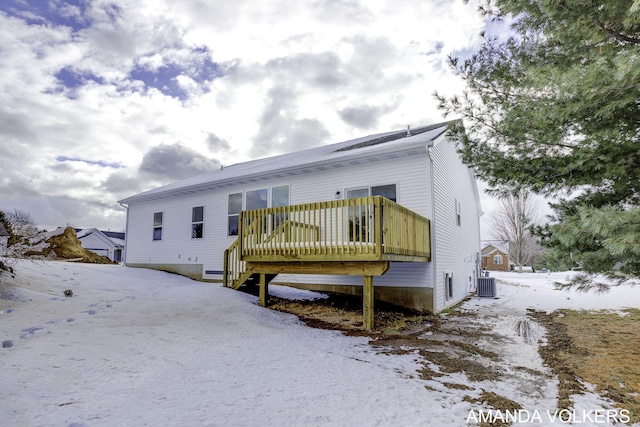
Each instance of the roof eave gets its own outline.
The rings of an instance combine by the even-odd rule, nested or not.
[[[129,204],[133,202],[158,199],[177,194],[183,194],[204,191],[214,187],[220,187],[232,185],[235,181],[239,183],[252,180],[260,181],[268,179],[274,175],[289,174],[296,171],[295,175],[316,172],[317,170],[303,172],[306,169],[337,165],[343,163],[349,163],[356,159],[365,159],[388,155],[394,153],[402,153],[411,152],[431,145],[435,139],[443,135],[440,134],[433,138],[424,139],[416,138],[416,141],[410,144],[405,144],[401,146],[380,146],[366,147],[355,150],[353,153],[342,152],[339,157],[333,158],[325,158],[318,160],[312,159],[307,162],[288,167],[279,168],[265,172],[248,173],[240,176],[236,176],[225,179],[220,179],[178,188],[172,188],[165,191],[156,191],[150,194],[141,193],[118,201],[118,203]],[[379,160],[386,160],[386,158]]]

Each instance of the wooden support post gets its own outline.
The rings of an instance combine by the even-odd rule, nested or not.
[[[229,251],[227,248],[224,252],[223,267],[223,286],[225,287],[229,287],[229,280],[228,282],[229,276]]]
[[[374,327],[374,293],[373,276],[363,276],[363,326],[365,330],[372,330]]]
[[[260,306],[265,307],[267,307],[268,303],[268,285],[266,281],[266,274],[264,273],[260,273],[259,278],[260,276],[259,283],[259,302]]]

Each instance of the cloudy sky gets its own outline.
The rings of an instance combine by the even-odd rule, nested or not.
[[[485,25],[472,1],[451,0],[1,0],[0,9],[0,210],[27,210],[39,226],[49,229],[67,225],[124,231],[125,211],[116,201],[136,193],[234,163],[386,131],[444,121],[432,95],[435,90],[447,94],[462,91],[462,83],[448,68],[446,55],[466,56],[478,46]]]

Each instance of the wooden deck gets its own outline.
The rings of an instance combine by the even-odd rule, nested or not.
[[[238,238],[225,252],[224,267],[224,285],[236,289],[252,277],[260,277],[261,291],[261,304],[266,305],[268,283],[265,275],[274,276],[279,273],[300,274],[328,274],[359,275],[364,277],[364,293],[369,294],[371,310],[365,314],[365,327],[367,327],[367,315],[371,316],[369,328],[373,326],[373,276],[383,275],[390,267],[390,261],[429,262],[431,257],[430,246],[430,220],[390,200],[380,196],[312,203],[240,212]]]

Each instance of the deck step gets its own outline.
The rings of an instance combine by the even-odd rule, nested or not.
[[[242,285],[250,285],[255,286],[259,285],[260,274],[256,273],[252,273],[247,271],[241,275],[239,279],[232,284],[232,288],[235,290],[239,289]],[[266,274],[265,276],[266,284],[268,284],[278,275],[274,274]]]

